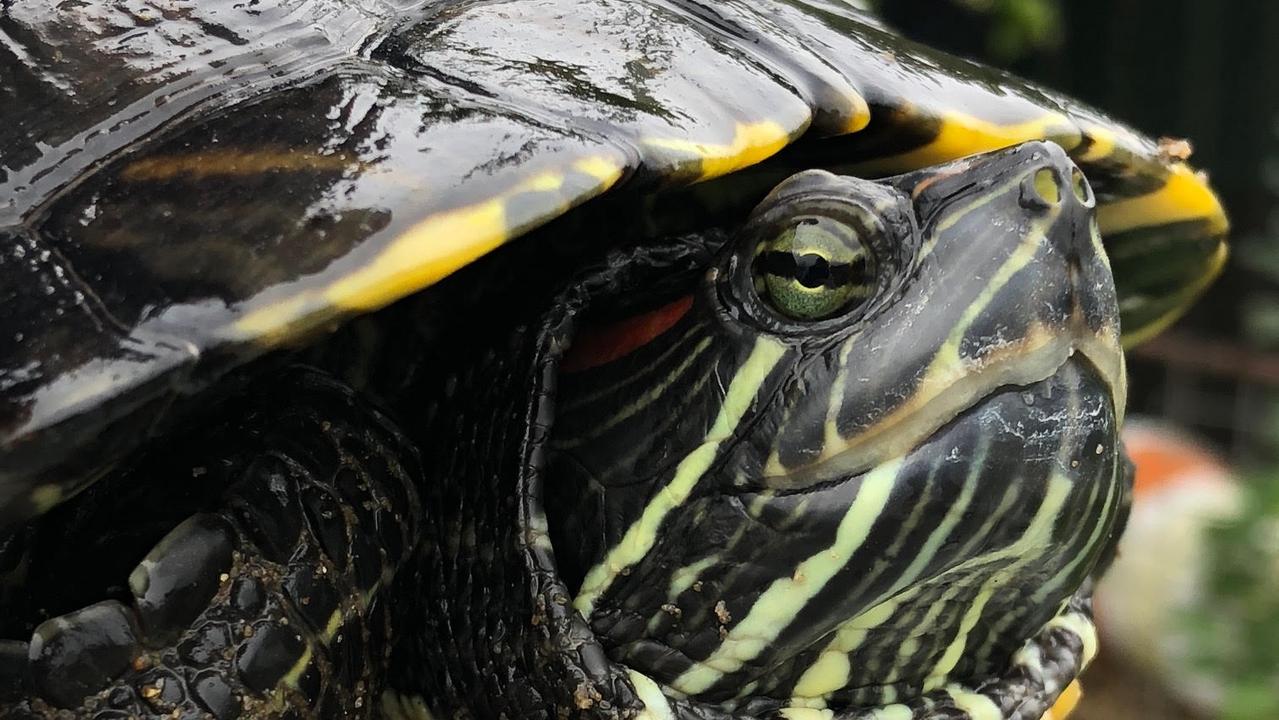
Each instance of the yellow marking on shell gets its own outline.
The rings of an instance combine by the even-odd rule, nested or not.
[[[644,704],[644,708],[639,714],[635,716],[634,720],[675,720],[675,716],[665,695],[658,684],[653,680],[644,674],[632,669],[627,669],[628,674],[638,697]]]
[[[180,155],[162,155],[141,158],[125,165],[119,177],[126,182],[149,182],[170,180],[178,177],[198,179],[232,176],[246,177],[272,172],[336,172],[359,168],[361,164],[355,156],[345,153],[324,154],[297,150],[267,150],[249,151],[228,148]]]
[[[618,574],[641,560],[655,544],[660,524],[670,512],[684,503],[695,486],[714,461],[720,443],[731,437],[764,381],[785,352],[785,346],[770,338],[760,335],[748,357],[731,381],[720,410],[705,439],[678,464],[672,480],[657,493],[618,543],[609,552],[605,558],[588,572],[573,605],[588,619],[599,596],[609,587]]]
[[[594,178],[605,188],[610,187],[619,180],[623,171],[623,167],[613,159],[601,156],[590,156],[574,162],[572,168]]]
[[[1137,197],[1099,204],[1096,215],[1103,235],[1117,234],[1135,229],[1195,220],[1209,220],[1209,233],[1224,234],[1229,230],[1229,223],[1219,199],[1204,179],[1184,164],[1179,163],[1169,167],[1169,174],[1164,186],[1153,192]]]
[[[607,190],[622,176],[623,166],[606,157],[597,156],[575,161],[570,169],[594,179],[597,185],[589,188],[573,187],[559,199],[559,207],[549,207],[539,217],[508,217],[507,200],[526,192],[562,192],[569,170],[548,170],[532,176],[497,197],[427,217],[394,238],[367,263],[318,291],[305,291],[248,313],[235,322],[231,333],[238,338],[276,340],[275,335],[288,334],[295,323],[333,315],[371,311],[427,287],[520,234],[582,202]]]
[[[527,219],[519,218],[516,226],[511,226],[505,207],[507,198],[529,191],[551,192],[561,190],[566,174],[558,171],[546,171],[528,179],[500,197],[427,218],[411,228],[391,242],[371,263],[334,284],[325,293],[326,298],[335,305],[359,311],[375,309],[433,283],[490,251],[507,240],[527,230]],[[589,158],[574,164],[574,168],[595,178],[599,184],[587,196],[598,194],[609,188],[622,174],[621,165],[614,165],[611,174],[602,178],[598,175],[604,170],[605,158]],[[564,197],[556,216],[581,199]]]
[[[959,686],[949,686],[947,691],[957,708],[967,713],[972,720],[1002,720],[1004,716],[997,705],[988,697],[982,694],[970,691]]]
[[[858,132],[864,129],[869,125],[871,118],[871,113],[869,105],[863,96],[859,93],[854,92],[848,99],[851,105],[851,112],[843,130],[844,134],[849,134]]]
[[[1087,148],[1076,154],[1072,154],[1072,158],[1077,162],[1089,162],[1099,160],[1111,156],[1115,151],[1117,140],[1117,135],[1111,128],[1093,124],[1085,129],[1085,134],[1091,142]]]
[[[1187,306],[1205,290],[1221,274],[1229,255],[1229,246],[1222,241],[1208,261],[1205,271],[1195,282],[1187,285],[1176,294],[1176,298],[1167,311],[1141,328],[1125,332],[1122,337],[1123,348],[1130,348],[1140,344],[1162,332],[1182,315]]]
[[[697,180],[702,181],[721,176],[758,163],[778,152],[790,142],[790,133],[777,121],[765,120],[752,123],[738,123],[735,129],[734,138],[727,144],[706,143],[682,138],[657,138],[647,139],[642,142],[651,147],[672,150],[676,153],[697,156],[701,163],[701,172]]]
[[[1078,705],[1083,695],[1082,685],[1078,680],[1074,680],[1065,688],[1051,708],[1043,715],[1042,720],[1065,720],[1071,715]]]
[[[1050,112],[1038,117],[1012,124],[1001,124],[956,111],[947,111],[940,114],[937,134],[929,143],[898,155],[857,164],[864,171],[876,173],[903,172],[941,163],[971,155],[1005,148],[1032,140],[1053,140],[1068,151],[1079,144],[1081,136],[1076,126],[1062,113]]]
[[[875,467],[865,476],[856,496],[838,525],[834,544],[800,562],[792,576],[775,580],[758,598],[744,619],[732,628],[710,657],[681,674],[671,684],[676,690],[692,695],[703,692],[726,674],[736,671],[746,662],[754,658],[794,620],[805,606],[849,561],[857,549],[861,547],[887,502],[904,459],[898,458]]]

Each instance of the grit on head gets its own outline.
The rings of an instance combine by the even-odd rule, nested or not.
[[[1126,393],[1115,287],[1094,216],[1094,198],[1086,179],[1058,146],[1036,142],[876,182],[806,170],[782,182],[685,287],[644,306],[596,313],[579,331],[561,366],[544,501],[556,560],[579,609],[612,658],[661,685],[669,694],[751,712],[787,707],[845,708],[881,705],[1000,673],[1022,645],[1061,613],[1114,541],[1124,504],[1117,433]]]

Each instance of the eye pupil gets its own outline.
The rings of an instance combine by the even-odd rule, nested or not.
[[[816,320],[828,318],[868,299],[874,290],[871,256],[852,227],[829,218],[805,217],[793,220],[791,225],[763,247],[756,259],[755,268],[761,293],[782,314],[798,320]]]
[[[832,266],[827,259],[814,253],[797,254],[787,251],[769,251],[761,256],[761,267],[767,273],[786,278],[792,278],[807,288],[817,288],[829,285],[832,278]]]
[[[798,254],[786,251],[770,251],[762,254],[760,261],[761,270],[777,276],[792,278],[807,288],[828,287],[832,288],[864,280],[867,270],[867,262],[865,256],[859,256],[846,263],[832,263],[826,258],[815,253],[806,253]]]
[[[798,282],[806,287],[815,288],[825,286],[831,278],[831,265],[827,260],[819,255],[811,254],[793,255],[796,266],[795,276]]]

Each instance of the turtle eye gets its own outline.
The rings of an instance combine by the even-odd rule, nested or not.
[[[873,257],[852,226],[830,218],[810,216],[795,219],[771,239],[760,245],[754,266],[756,291],[778,311],[789,318],[806,321],[826,319],[851,309],[866,301],[875,290]]]

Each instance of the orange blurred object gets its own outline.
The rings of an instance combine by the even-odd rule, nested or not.
[[[1042,720],[1066,720],[1071,714],[1079,703],[1082,696],[1081,684],[1076,680],[1071,683],[1061,694],[1058,699],[1042,718]]]
[[[1125,447],[1136,468],[1132,511],[1119,547],[1118,556],[1097,587],[1094,602],[1103,648],[1137,671],[1159,684],[1173,698],[1210,717],[1220,705],[1223,688],[1193,661],[1194,646],[1183,619],[1201,596],[1207,527],[1238,513],[1239,489],[1224,461],[1198,441],[1172,428],[1141,421],[1129,421],[1122,434]]]

